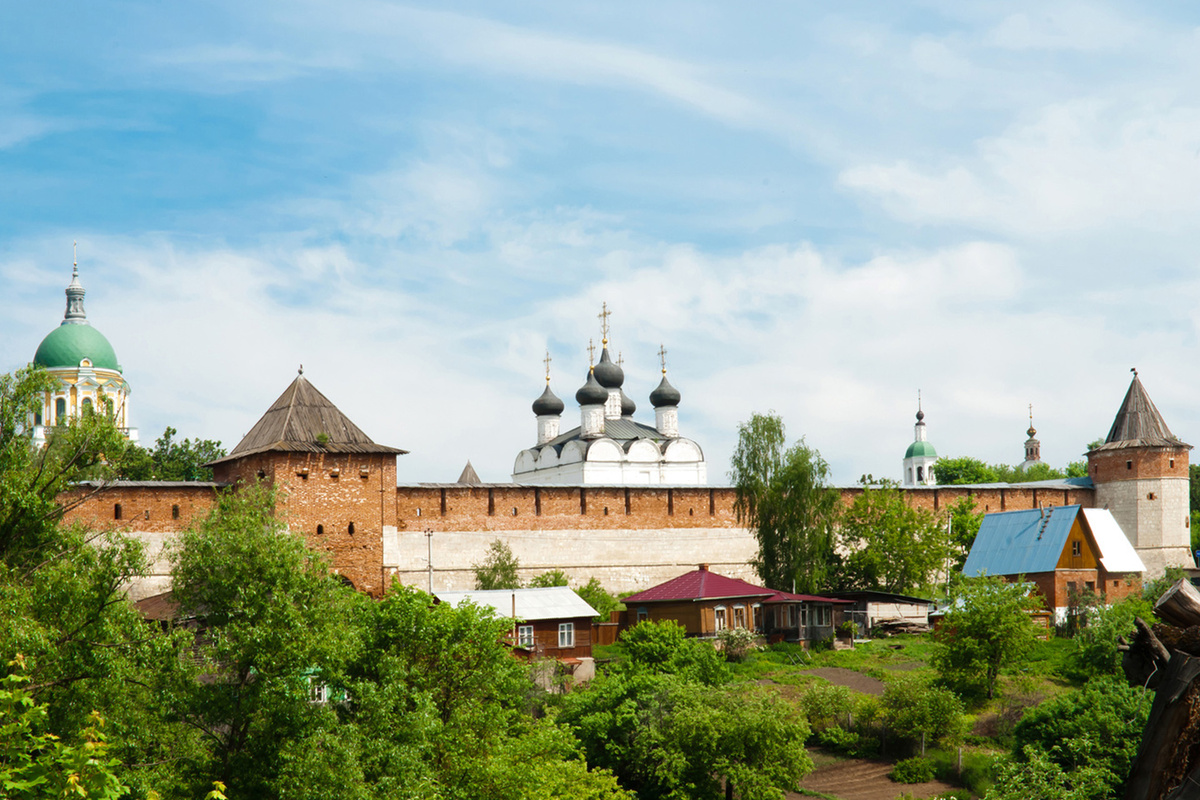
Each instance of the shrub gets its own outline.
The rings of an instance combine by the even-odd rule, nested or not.
[[[828,727],[837,726],[846,719],[847,715],[856,710],[849,688],[842,686],[837,686],[823,682],[811,685],[800,698],[800,704],[813,730],[821,730]]]
[[[817,732],[813,738],[819,746],[840,752],[848,753],[857,750],[860,738],[858,734],[836,725],[832,725]]]
[[[904,760],[896,763],[889,776],[895,782],[908,784],[929,782],[935,779],[935,769],[932,761],[923,757],[917,757]]]
[[[727,661],[738,662],[744,660],[748,653],[755,649],[757,636],[751,631],[745,628],[736,627],[732,628],[726,628],[718,632],[717,637]]]

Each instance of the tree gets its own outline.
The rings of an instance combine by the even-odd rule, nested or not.
[[[946,683],[962,691],[983,690],[989,700],[993,698],[1000,670],[1007,665],[1018,662],[1035,645],[1037,634],[1030,612],[1042,607],[1039,599],[1031,594],[1031,585],[1023,583],[1006,583],[997,577],[988,576],[979,578],[965,579],[958,589],[952,603],[935,635],[937,646],[932,662]]]
[[[326,705],[310,703],[311,687],[338,673],[354,647],[355,627],[346,623],[364,598],[331,574],[322,558],[308,549],[303,540],[289,532],[274,512],[274,496],[267,486],[258,485],[220,493],[209,515],[183,534],[172,558],[172,589],[182,617],[203,620],[203,633],[196,636],[193,647],[204,673],[163,688],[174,695],[173,712],[208,741],[208,757],[178,767],[195,794],[216,778],[230,787],[230,798],[262,795],[279,775],[281,743],[306,739],[334,723],[333,712]]]
[[[223,457],[227,453],[218,440],[185,439],[181,442],[174,440],[177,430],[168,426],[156,441],[153,449],[135,448],[137,452],[131,455],[123,471],[123,477],[133,480],[195,481],[212,481],[212,469],[203,465]]]
[[[973,498],[969,495],[961,498],[949,507],[948,520],[950,547],[952,555],[951,574],[960,572],[969,554],[982,522],[984,514],[976,511],[977,506]]]
[[[934,467],[939,485],[955,485],[993,483],[998,481],[995,469],[978,459],[970,457],[959,457],[957,458],[939,458],[935,463]]]
[[[758,576],[767,586],[804,592],[816,592],[827,588],[836,570],[837,559],[833,532],[840,500],[838,493],[827,485],[830,470],[818,452],[801,441],[785,451],[786,436],[782,419],[774,414],[754,414],[748,422],[739,425],[739,441],[732,458],[730,477],[735,487],[735,509],[738,519],[754,529],[760,547],[754,563]]]
[[[569,582],[566,574],[560,569],[555,569],[541,573],[529,581],[529,588],[539,588],[562,587],[568,586]]]
[[[946,532],[943,524],[928,511],[909,506],[906,495],[893,483],[885,482],[876,486],[866,485],[848,509],[843,512],[838,529],[838,549],[845,554],[841,582],[842,588],[912,594],[930,588],[938,572],[945,569],[948,553]]]
[[[708,641],[687,637],[685,628],[674,620],[641,622],[623,633],[620,640],[628,657],[617,669],[628,673],[676,674],[690,682],[713,686],[719,685],[729,680],[729,672],[723,657]]]
[[[1108,606],[1101,605],[1089,611],[1086,622],[1075,637],[1069,663],[1073,675],[1082,680],[1105,675],[1122,675],[1119,641],[1120,637],[1132,637],[1136,630],[1134,619],[1139,617],[1145,620],[1153,620],[1153,605],[1139,596],[1130,596]]]
[[[480,563],[472,565],[476,580],[476,589],[481,590],[506,589],[518,589],[521,585],[518,575],[519,563],[508,545],[500,539],[496,539],[491,544],[484,560]]]
[[[686,681],[676,674],[618,673],[598,677],[588,688],[567,695],[559,720],[570,728],[582,744],[589,764],[610,769],[625,788],[636,792],[639,798],[711,798],[737,796],[746,800],[781,800],[813,766],[803,746],[809,731],[800,711],[771,692],[715,689]]]
[[[597,615],[593,620],[597,622],[608,622],[612,611],[622,609],[623,605],[616,597],[604,589],[597,578],[592,577],[586,584],[576,589],[576,593],[586,602],[598,611]]]

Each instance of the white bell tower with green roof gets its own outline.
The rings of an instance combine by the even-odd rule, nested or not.
[[[938,457],[935,448],[927,441],[923,410],[918,395],[918,410],[916,417],[917,421],[914,427],[914,441],[907,449],[903,462],[903,476],[902,485],[907,486],[932,486],[936,484],[934,473],[934,465]]]

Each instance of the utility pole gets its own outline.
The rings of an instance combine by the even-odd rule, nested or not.
[[[433,532],[431,528],[426,528],[425,533],[427,540],[427,552],[428,574],[428,590],[431,596],[433,592],[432,583],[433,572],[432,557],[432,538]]]

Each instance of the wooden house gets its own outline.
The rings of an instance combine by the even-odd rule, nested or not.
[[[782,592],[711,572],[703,563],[697,569],[624,599],[623,628],[645,621],[670,619],[679,622],[691,636],[714,636],[726,628],[742,627],[779,639],[804,641],[832,636],[836,622],[832,607],[840,602],[827,598]]]
[[[512,644],[517,655],[533,659],[553,658],[571,666],[577,666],[586,661],[589,673],[592,660],[591,620],[599,613],[567,586],[539,588],[435,592],[435,597],[456,607],[465,601],[492,609],[496,616],[512,620]],[[576,679],[586,678],[576,670]]]
[[[995,575],[1010,580],[1022,579],[1036,585],[1057,622],[1062,622],[1078,596],[1088,591],[1110,603],[1140,591],[1145,567],[1130,541],[1107,509],[1082,508],[1079,504],[1055,507],[988,514],[984,518],[963,570],[965,576]]]
[[[929,615],[934,604],[931,600],[893,593],[874,590],[858,590],[831,593],[830,597],[850,602],[840,612],[856,623],[859,635],[866,636],[874,629],[881,626],[896,626],[902,629],[906,626],[920,627],[929,625]]]

